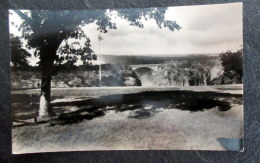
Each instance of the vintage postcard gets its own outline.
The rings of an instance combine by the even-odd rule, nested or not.
[[[242,11],[242,3],[155,8],[84,10],[9,10],[11,53],[11,82],[12,90],[11,95],[12,105],[12,149],[15,154],[25,153],[67,151],[122,150],[224,150],[243,151],[243,75],[242,60],[243,56]]]

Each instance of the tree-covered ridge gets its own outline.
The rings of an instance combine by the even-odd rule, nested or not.
[[[174,61],[174,60],[166,62],[160,66],[157,72],[154,72],[154,84],[164,86],[188,86],[211,85],[235,84],[243,83],[242,79],[244,78],[242,73],[243,69],[242,60],[242,49],[235,52],[228,51],[220,53],[219,57],[220,67],[218,67],[219,71],[217,75],[213,79],[212,74],[212,66],[205,64],[200,63],[202,62],[196,61],[191,61],[187,60],[181,61]]]

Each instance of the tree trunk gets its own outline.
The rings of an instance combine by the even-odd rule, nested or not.
[[[51,78],[49,77],[44,77],[43,79],[42,77],[41,93],[40,102],[39,115],[40,117],[49,116],[51,113],[50,99],[51,95]]]
[[[39,63],[41,70],[41,80],[42,78],[41,85],[41,95],[39,105],[39,112],[38,116],[41,117],[49,117],[55,114],[52,110],[51,103],[51,79],[55,72],[54,65],[54,61],[57,56],[56,57],[57,50],[64,39],[66,35],[54,34],[49,33],[48,36],[44,36],[44,39],[43,37],[45,43],[39,48],[40,58],[40,63]]]
[[[51,48],[49,47],[45,47],[45,49],[44,49],[40,52],[44,54],[40,56],[41,75],[42,80],[41,83],[41,93],[39,105],[39,117],[49,117],[53,115],[54,114],[52,110],[51,103],[51,79],[53,74],[54,68],[53,69],[54,62],[54,58],[56,54],[56,50],[51,50]]]

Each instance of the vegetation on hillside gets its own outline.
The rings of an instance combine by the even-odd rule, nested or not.
[[[163,64],[159,67],[158,71],[154,73],[154,77],[155,79],[154,81],[156,85],[163,86],[190,86],[209,85],[210,83],[210,67],[201,64],[201,63],[194,61],[170,61]]]
[[[131,68],[121,65],[102,65],[102,73],[101,84],[100,81],[99,70],[99,66],[82,66],[74,67],[73,69],[69,70],[64,69],[52,77],[51,87],[55,88],[74,87],[88,87],[111,86],[141,86],[141,82],[138,78],[136,74]],[[26,71],[24,70],[21,71],[17,70],[13,70],[11,73],[11,81],[12,89],[40,88],[41,78],[40,73],[36,71],[38,67],[32,68]]]
[[[215,68],[219,71],[213,79],[212,64],[213,63],[207,64],[196,61],[185,60],[183,61],[168,61],[159,66],[158,70],[151,73],[150,76],[145,76],[144,78],[152,82],[156,86],[188,86],[211,85],[236,84],[242,84],[242,50],[238,50],[237,52],[233,52],[229,51],[221,53],[219,56],[220,64]],[[90,65],[74,66],[70,68],[64,67],[56,67],[61,69],[59,73],[52,77],[52,87],[87,87],[110,86],[142,86],[141,80],[144,79],[135,73],[130,66],[106,64],[102,66],[102,77],[100,83],[99,69],[99,65]],[[41,78],[39,71],[39,67],[33,67],[28,65],[26,69],[17,70],[14,66],[11,77],[12,88],[40,88]]]
[[[220,70],[213,79],[212,69],[212,65],[207,64],[197,61],[186,60],[184,61],[170,61],[166,62],[160,66],[158,71],[153,72],[154,84],[160,86],[188,86],[211,85],[235,84],[242,84],[242,49],[235,52],[228,51],[224,52],[219,55],[220,67],[216,67]]]
[[[243,70],[242,65],[242,49],[239,50],[235,52],[228,51],[220,54],[220,57],[221,63],[223,67],[224,72],[222,76],[221,84],[238,84],[242,83],[242,75]]]
[[[102,81],[101,86],[141,86],[141,82],[134,71],[133,71],[131,67],[128,66],[118,65],[107,64],[107,65],[102,66]]]

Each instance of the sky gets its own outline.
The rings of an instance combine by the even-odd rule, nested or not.
[[[83,29],[91,41],[91,45],[96,54],[109,55],[141,55],[156,56],[160,55],[177,56],[181,56],[191,54],[196,54],[219,53],[229,50],[234,51],[240,49],[243,43],[242,32],[242,3],[230,3],[228,4],[207,5],[193,6],[168,7],[165,17],[168,20],[176,21],[182,28],[178,31],[171,31],[166,28],[159,29],[154,20],[150,20],[146,21],[143,19],[144,28],[140,28],[132,26],[129,26],[129,22],[118,17],[112,19],[117,25],[117,29],[111,29],[105,34],[100,34],[97,30],[97,25],[93,23],[84,26]],[[15,27],[10,24],[10,32],[16,35],[20,35],[16,27]],[[10,18],[12,20],[20,21],[17,15],[13,14]],[[98,35],[103,37],[103,41],[98,41]],[[37,58],[31,58],[32,65],[35,61],[36,63]]]

